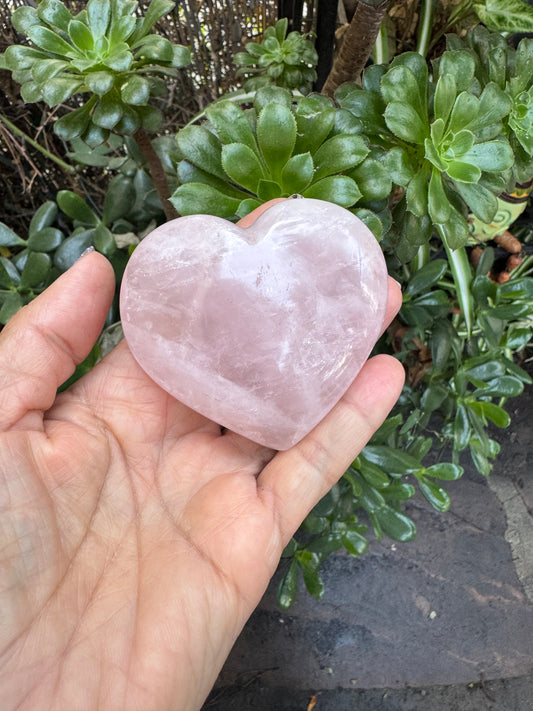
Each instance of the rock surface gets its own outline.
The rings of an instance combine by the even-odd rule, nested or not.
[[[275,203],[247,230],[215,217],[203,215],[185,216],[157,228],[136,248],[128,264],[122,284],[121,311],[124,334],[135,358],[151,378],[186,405],[224,426],[268,447],[284,450],[301,439],[338,401],[363,365],[380,334],[387,300],[387,273],[381,250],[370,230],[349,211],[330,203],[307,198]]]
[[[278,573],[235,646],[204,711],[303,709],[316,696],[316,711],[423,711],[529,711],[533,694],[533,586],[533,513],[532,454],[533,387],[528,387],[522,396],[510,401],[511,427],[491,433],[503,446],[488,481],[475,472],[465,456],[466,473],[462,479],[447,484],[453,503],[447,514],[436,513],[422,497],[412,502],[408,512],[417,523],[418,537],[409,545],[386,541],[372,544],[369,553],[359,559],[333,554],[324,567],[326,591],[323,601],[316,601],[303,591],[294,606],[284,613],[276,607],[276,586],[280,577]]]

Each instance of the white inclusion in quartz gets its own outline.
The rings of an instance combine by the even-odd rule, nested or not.
[[[124,333],[134,357],[153,380],[179,400],[214,421],[270,448],[286,449],[301,439],[340,399],[368,357],[380,333],[387,301],[387,272],[380,247],[369,229],[349,211],[328,202],[309,199],[280,201],[266,211],[246,230],[222,219],[200,214],[176,219],[154,230],[135,250],[126,268],[121,291],[121,310]]]

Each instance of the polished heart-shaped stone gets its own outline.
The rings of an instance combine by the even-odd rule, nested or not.
[[[274,449],[288,449],[312,429],[341,398],[368,357],[380,333],[387,301],[387,272],[382,252],[374,236],[356,216],[337,205],[313,199],[290,199],[271,206],[247,229],[206,214],[183,217],[160,226],[142,241],[131,256],[124,275],[121,292],[121,314],[125,337],[135,359],[155,382],[186,405],[227,428]]]

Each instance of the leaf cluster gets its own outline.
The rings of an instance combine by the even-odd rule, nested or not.
[[[25,102],[45,101],[51,108],[76,95],[91,94],[87,99],[81,98],[79,107],[61,117],[54,124],[54,131],[65,141],[80,137],[92,148],[105,141],[111,131],[121,135],[133,134],[140,127],[154,132],[161,124],[161,112],[149,104],[150,98],[166,92],[165,76],[175,75],[176,68],[185,66],[190,60],[189,50],[151,32],[154,23],[173,8],[174,3],[169,0],[152,0],[143,17],[136,17],[137,2],[133,0],[89,0],[85,9],[74,16],[60,0],[43,0],[35,7],[24,5],[13,11],[12,22],[16,29],[30,40],[30,45],[11,45],[0,58],[0,65],[12,71],[14,80],[21,84],[21,95]]]
[[[55,201],[46,201],[33,215],[27,236],[23,238],[0,222],[0,323],[4,324],[24,305],[32,300],[73,264],[87,248],[93,247],[109,259],[115,270],[118,289],[131,250],[147,230],[151,230],[161,218],[162,209],[151,180],[143,166],[135,161],[134,156],[111,160],[120,160],[122,171],[110,180],[101,212],[92,207],[79,195],[69,190],[59,191]],[[111,317],[118,319],[117,303],[113,305]],[[99,157],[107,157],[100,146],[94,153]]]
[[[251,42],[245,45],[245,51],[237,53],[234,58],[235,63],[239,68],[236,76],[245,77],[244,87],[246,91],[255,90],[270,84],[307,94],[316,78],[315,67],[318,61],[318,56],[310,35],[294,31],[287,34],[288,26],[288,18],[281,18],[274,27],[269,27],[265,30],[262,42]]]
[[[244,109],[227,100],[217,102],[206,108],[207,124],[191,125],[178,132],[176,140],[181,156],[178,173],[181,184],[171,199],[180,214],[208,213],[231,219],[244,216],[259,205],[271,199],[298,193],[306,197],[326,200],[352,210],[379,236],[384,229],[377,213],[386,211],[391,182],[385,167],[375,158],[361,133],[361,124],[347,112],[340,110],[326,97],[314,94],[294,101],[291,93],[283,89],[266,87],[256,92],[253,109]]]
[[[505,132],[509,139],[514,156],[512,183],[521,183],[530,179],[533,174],[533,38],[523,38],[515,49],[499,34],[488,30],[482,26],[478,26],[463,39],[453,35],[447,36],[447,47],[453,51],[468,51],[475,60],[475,77],[481,86],[493,82],[507,95],[511,103],[509,112],[505,119]]]

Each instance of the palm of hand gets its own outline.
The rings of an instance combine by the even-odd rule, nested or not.
[[[9,589],[4,591],[13,607],[2,636],[2,647],[17,666],[21,650],[33,650],[26,664],[31,666],[34,685],[27,685],[23,706],[34,707],[36,699],[72,709],[80,695],[79,685],[69,688],[67,680],[88,670],[83,689],[84,703],[91,708],[128,708],[134,702],[142,708],[196,708],[215,679],[211,678],[190,690],[188,675],[181,679],[186,657],[201,674],[208,646],[218,650],[222,661],[244,621],[257,602],[278,561],[282,543],[267,493],[258,488],[256,476],[272,454],[233,435],[221,436],[220,428],[172,399],[143,375],[124,344],[88,378],[59,399],[44,419],[44,433],[15,430],[4,435],[3,452],[19,450],[35,465],[21,472],[5,466],[7,492],[21,492],[13,521],[13,547],[19,539],[22,556],[8,561]],[[17,694],[26,686],[28,666],[11,670],[9,661],[4,668]],[[172,698],[157,698],[157,689],[174,692]],[[187,686],[194,696],[178,697]],[[101,687],[108,688],[108,696],[99,697]],[[39,643],[45,629],[46,646]]]
[[[83,380],[55,400],[55,389],[88,350],[100,328],[112,294],[112,276],[105,260],[95,254],[83,260],[6,327],[0,365],[10,364],[0,402],[0,466],[1,528],[0,625],[1,688],[8,707],[199,709],[235,639],[269,581],[284,546],[308,510],[328,490],[386,414],[402,385],[397,362],[383,356],[368,363],[356,384],[326,422],[294,449],[277,455],[211,423],[168,396],[142,372],[123,343]],[[16,333],[27,334],[28,344],[17,343]],[[376,408],[364,417],[365,400]],[[61,292],[71,314],[61,311]],[[34,354],[42,346],[41,363]],[[376,392],[384,401],[375,406]]]

